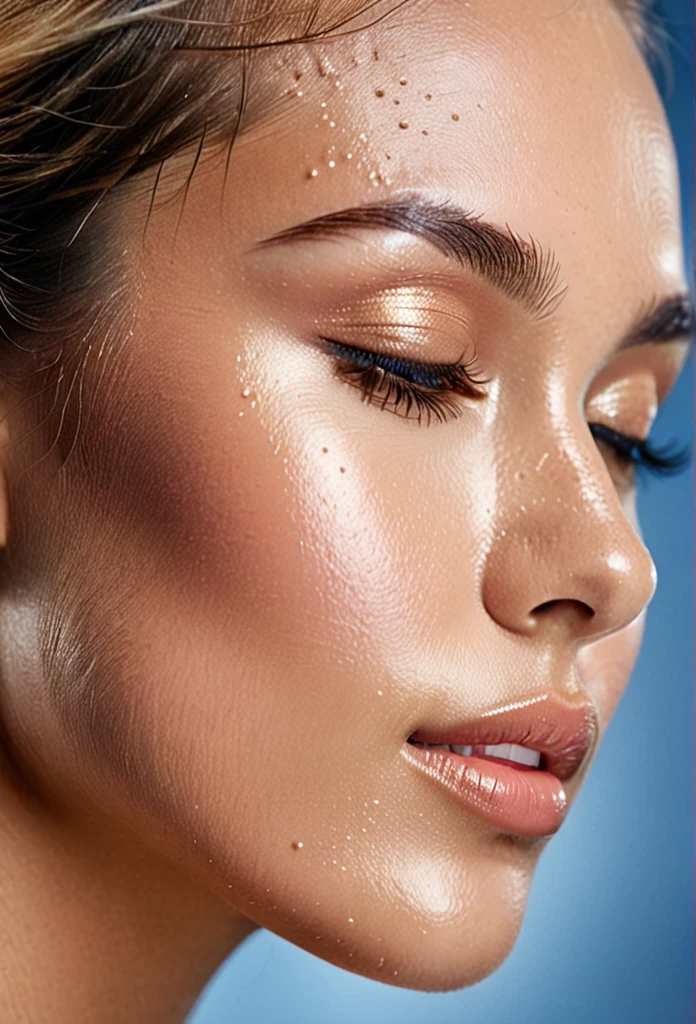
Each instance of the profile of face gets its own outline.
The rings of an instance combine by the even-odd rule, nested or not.
[[[426,990],[458,989],[490,974],[506,958],[518,936],[538,856],[566,818],[632,670],[657,574],[636,522],[634,458],[652,458],[642,444],[687,355],[678,187],[672,143],[652,78],[620,13],[609,0],[573,5],[547,0],[407,3],[362,30],[262,54],[249,82],[263,82],[266,114],[243,128],[233,146],[187,151],[141,182],[113,212],[133,315],[65,379],[60,421],[32,422],[29,402],[7,419],[2,472],[7,495],[2,667],[4,726],[18,762],[71,826],[172,867],[229,915],[271,930],[331,963],[390,984]]]

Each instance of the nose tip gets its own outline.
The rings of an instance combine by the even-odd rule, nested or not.
[[[626,517],[617,500],[613,516],[601,516],[591,510],[573,520],[567,516],[537,513],[497,537],[490,547],[483,574],[483,602],[490,616],[500,625],[513,632],[528,636],[556,635],[578,643],[596,639],[621,629],[636,618],[653,597],[657,580],[654,562],[638,534]]]

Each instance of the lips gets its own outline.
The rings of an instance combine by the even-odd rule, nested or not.
[[[419,728],[402,748],[408,759],[441,784],[464,807],[495,826],[517,835],[536,836],[551,834],[561,826],[568,808],[568,799],[563,783],[568,783],[577,775],[596,747],[599,729],[595,704],[583,697],[568,701],[555,694],[547,694],[500,709],[493,709],[474,719],[454,724]],[[483,756],[484,747],[511,744],[541,753],[539,768]],[[467,755],[450,750],[435,749],[444,746],[473,751]]]
[[[570,780],[595,744],[598,727],[595,705],[585,700],[570,704],[555,695],[547,695],[526,705],[510,707],[500,711],[491,711],[476,719],[453,726],[436,729],[420,729],[409,737],[410,741],[435,745],[492,745],[510,743],[538,751],[543,755],[545,769],[562,781]]]

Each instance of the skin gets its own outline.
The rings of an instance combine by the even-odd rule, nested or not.
[[[73,1021],[180,1021],[221,959],[257,926],[264,926],[330,962],[390,984],[429,990],[460,989],[495,971],[517,939],[535,865],[547,841],[510,838],[465,812],[403,758],[403,741],[422,724],[463,720],[515,701],[590,694],[603,732],[628,681],[657,578],[640,536],[630,474],[591,436],[588,421],[644,436],[685,359],[685,343],[645,344],[617,353],[617,345],[649,301],[685,290],[674,153],[663,112],[650,77],[619,14],[607,4],[437,0],[403,11],[357,36],[274,54],[266,76],[278,96],[271,116],[240,139],[225,175],[225,154],[213,150],[199,161],[182,204],[191,155],[167,168],[142,242],[149,191],[135,190],[119,223],[136,312],[117,351],[86,363],[78,404],[71,402],[60,438],[36,429],[25,406],[6,419],[3,453],[2,730],[7,756],[2,778],[0,863],[11,897],[0,922],[5,959],[0,988],[15,1020]],[[310,218],[414,191],[436,201],[446,199],[554,250],[565,292],[549,315],[541,319],[426,243],[399,231],[352,230],[342,237],[258,248],[259,242]],[[329,331],[340,340],[427,361],[455,362],[465,346],[491,384],[485,401],[464,401],[460,418],[427,426],[362,402],[317,343]]]

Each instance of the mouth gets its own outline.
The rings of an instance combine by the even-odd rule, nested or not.
[[[565,784],[575,781],[597,745],[599,729],[595,705],[585,698],[569,702],[553,694],[546,694],[526,704],[520,701],[512,707],[487,712],[478,719],[449,726],[419,728],[409,736],[402,750],[407,760],[437,782],[465,809],[497,828],[514,835],[536,837],[552,835],[560,828],[567,814],[569,802]]]

